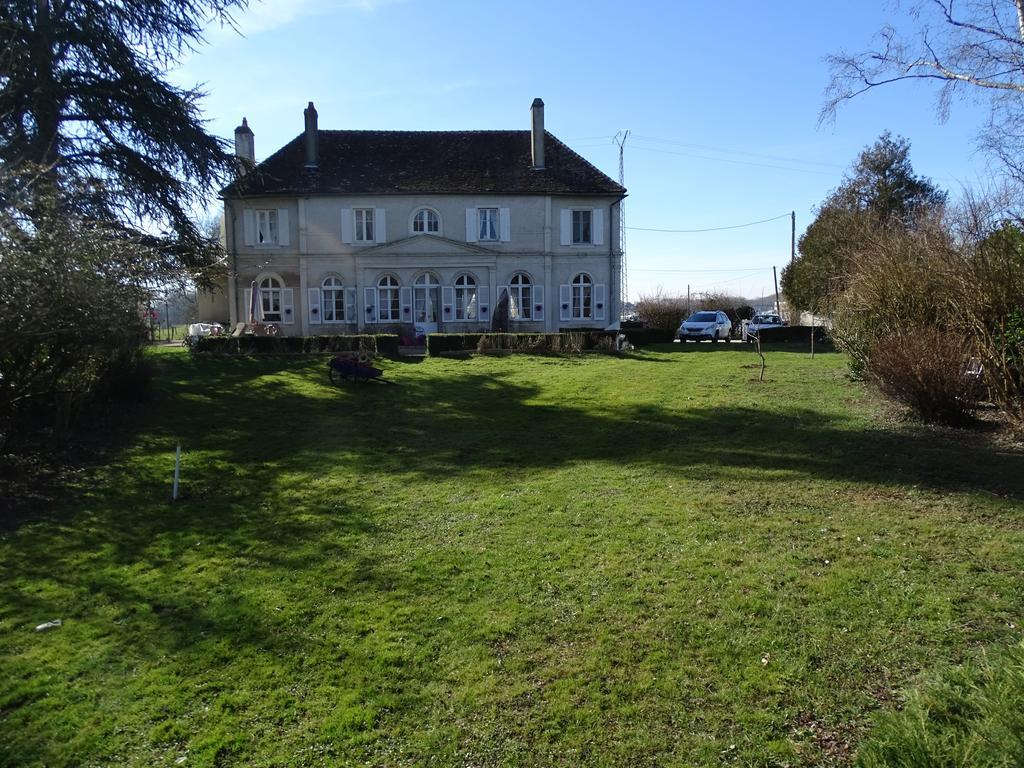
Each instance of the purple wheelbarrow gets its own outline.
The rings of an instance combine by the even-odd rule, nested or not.
[[[338,385],[347,381],[362,382],[374,380],[383,383],[392,383],[383,379],[383,371],[355,357],[344,355],[338,355],[329,361],[329,377],[332,383]]]

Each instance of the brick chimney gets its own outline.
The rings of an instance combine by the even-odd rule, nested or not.
[[[242,124],[236,128],[234,132],[235,142],[235,153],[236,157],[247,162],[250,166],[255,164],[254,140],[254,135],[252,131],[248,126],[247,119],[243,117]]]
[[[305,168],[318,168],[318,114],[312,101],[310,101],[307,107],[304,111],[305,125]]]
[[[531,136],[532,168],[542,170],[545,166],[545,155],[544,140],[545,136],[544,123],[544,102],[539,98],[535,98],[531,106]]]

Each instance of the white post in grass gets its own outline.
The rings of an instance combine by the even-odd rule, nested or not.
[[[179,482],[181,449],[179,444],[176,449],[174,473],[173,476],[172,501],[176,501],[178,497]]]

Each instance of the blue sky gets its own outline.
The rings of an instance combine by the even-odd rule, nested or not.
[[[302,110],[310,99],[317,104],[321,128],[437,130],[529,128],[529,105],[537,95],[546,101],[546,128],[614,178],[618,173],[618,150],[611,139],[619,130],[631,130],[625,154],[627,228],[694,229],[742,224],[796,211],[798,236],[812,219],[814,207],[836,186],[859,151],[887,129],[911,140],[914,167],[957,196],[964,187],[984,186],[986,159],[976,151],[974,137],[985,116],[981,105],[955,104],[949,120],[941,125],[935,116],[935,90],[924,85],[900,84],[868,94],[842,108],[834,124],[819,126],[818,118],[829,73],[823,57],[833,52],[864,50],[883,23],[906,27],[904,10],[885,0],[760,2],[592,2],[523,0],[513,3],[448,0],[264,0],[236,17],[243,37],[230,30],[210,29],[209,42],[171,74],[182,85],[201,83],[210,96],[202,103],[212,131],[229,139],[244,114],[255,134],[257,159],[267,156],[303,130]],[[723,289],[753,297],[772,292],[771,266],[783,267],[790,255],[789,217],[758,226],[699,234],[675,234],[626,229],[629,295]]]

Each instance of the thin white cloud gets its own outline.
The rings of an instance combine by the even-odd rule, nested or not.
[[[350,9],[355,9],[369,14],[381,7],[398,3],[404,0],[255,0],[243,11],[236,12],[234,21],[238,32],[245,36],[252,36],[288,25],[296,19]],[[207,40],[220,42],[227,38],[237,36],[235,30],[214,22],[207,28]]]

